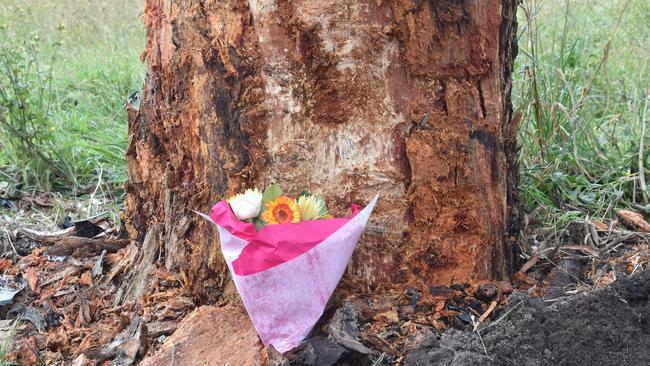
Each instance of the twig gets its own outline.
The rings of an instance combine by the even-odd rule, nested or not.
[[[476,332],[478,336],[484,351],[484,352],[487,357],[488,353],[486,347],[479,330],[478,327],[479,323],[480,325],[480,319],[477,323],[475,320],[475,319],[474,315],[471,315],[472,322],[474,327],[474,331]]]
[[[497,305],[497,301],[492,301],[490,305],[486,311],[480,316],[479,321],[480,323],[484,322],[487,318],[495,309]]]
[[[28,347],[37,357],[39,362],[42,366],[46,366],[46,364],[43,360],[39,352],[33,348],[32,347],[30,344],[30,342],[25,342],[25,343]]]
[[[107,251],[104,249],[96,261],[93,267],[91,274],[92,278],[100,277],[103,273],[103,261]]]
[[[71,223],[78,223],[84,221],[88,221],[94,224],[96,224],[102,220],[100,219],[104,219],[104,217],[108,215],[109,211],[105,210],[95,215],[85,218],[74,221]]]
[[[103,167],[100,163],[100,170],[96,187],[95,188],[88,201],[88,207],[87,209],[89,216],[92,211],[92,207],[94,198],[101,184],[102,180],[103,171]]]
[[[639,143],[638,161],[639,177],[639,187],[641,191],[642,195],[642,199],[644,204],[648,204],[648,197],[647,188],[645,180],[644,163],[644,146],[645,140],[646,118],[646,114],[648,107],[648,98],[646,98],[643,113],[641,117],[641,133]]]
[[[62,230],[54,232],[42,232],[30,229],[23,227],[18,228],[19,232],[29,238],[29,239],[41,242],[46,242],[50,243],[58,241],[64,238],[72,235],[75,229],[76,228],[72,227]]]
[[[581,251],[586,253],[594,257],[599,257],[599,253],[596,250],[589,246],[575,245],[566,245],[559,248],[560,250],[565,249]]]
[[[627,241],[633,238],[638,237],[644,238],[646,236],[642,235],[638,235],[640,234],[638,233],[631,232],[613,239],[604,249],[605,250],[602,251],[607,252],[612,249],[619,244]]]
[[[11,239],[11,237],[7,230],[5,228],[4,230],[5,234],[12,249],[15,255],[18,256],[17,250],[16,249]]]
[[[526,263],[520,268],[519,272],[523,274],[524,273],[525,273],[535,265],[539,260],[541,256],[548,252],[553,250],[553,248],[546,248],[546,241],[543,241],[541,245],[540,246]]]
[[[493,326],[494,326],[504,320],[509,314],[515,310],[521,305],[523,304],[523,300],[522,300],[509,309],[504,312],[498,319],[479,330],[485,330]]]
[[[385,357],[386,353],[385,352],[381,352],[383,353],[373,362],[373,366],[377,366],[381,364],[383,361]]]
[[[595,225],[587,218],[585,221],[588,229],[588,231],[591,235],[592,240],[595,246],[599,246],[600,244],[600,238],[597,232]]]

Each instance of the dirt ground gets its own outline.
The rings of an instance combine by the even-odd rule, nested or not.
[[[128,280],[124,273],[138,255],[158,253],[121,239],[116,220],[99,208],[87,213],[74,208],[87,206],[40,196],[15,203],[21,209],[0,209],[0,267],[6,287],[18,286],[0,308],[0,340],[12,325],[16,331],[14,343],[5,356],[9,365],[188,365],[203,364],[340,366],[439,365],[650,365],[650,233],[641,230],[641,225],[615,221],[573,223],[545,241],[529,239],[538,234],[532,231],[525,236],[532,245],[526,261],[509,282],[466,283],[380,291],[371,295],[343,296],[344,291],[337,292],[309,339],[301,346],[281,356],[262,346],[241,304],[235,300],[206,303],[191,295],[185,279],[165,270],[161,263],[141,272],[147,289],[139,303],[119,302],[125,292],[121,288]],[[57,204],[75,215],[65,230],[51,217]],[[237,317],[229,306],[237,307]],[[233,287],[229,296],[237,297]]]
[[[431,337],[425,340],[420,347],[409,354],[403,364],[411,366],[448,365],[460,366],[485,365],[524,365],[528,366],[547,365],[622,365],[650,365],[650,272],[646,271],[631,277],[620,279],[607,288],[590,293],[576,295],[549,302],[541,298],[531,298],[518,291],[511,295],[509,301],[510,305],[502,317],[479,332],[464,332],[452,329],[444,333],[441,338]]]

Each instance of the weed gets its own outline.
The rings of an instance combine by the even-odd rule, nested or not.
[[[551,231],[575,218],[611,216],[613,208],[624,206],[650,210],[644,176],[650,166],[645,129],[650,81],[647,74],[647,63],[650,58],[648,39],[648,17],[650,7],[646,1],[622,0],[595,3],[554,0],[545,1],[525,0],[520,9],[520,55],[516,61],[514,104],[523,114],[520,159],[522,178],[521,189],[526,209],[544,208],[539,211],[544,226]]]
[[[57,52],[61,45],[58,41],[53,44],[51,51],[45,60],[41,59],[40,38],[36,33],[21,41],[14,39],[4,26],[0,30],[0,125],[2,129],[5,152],[9,159],[22,166],[22,170],[26,179],[35,181],[47,188],[51,187],[50,178],[67,180],[76,184],[76,179],[71,168],[64,159],[61,147],[55,144],[54,127],[50,119],[50,110],[54,97],[52,90],[52,74],[53,66],[57,59]]]
[[[650,168],[650,149],[645,148],[649,134],[646,130],[649,106],[650,2],[641,0],[585,1],[551,0],[525,0],[520,9],[520,53],[515,66],[513,102],[523,116],[520,140],[521,192],[528,212],[537,208],[547,232],[552,234],[572,220],[610,216],[614,208],[626,206],[650,211],[646,174]],[[17,52],[38,34],[40,47],[34,56],[47,61],[54,53],[57,40],[61,41],[55,62],[49,70],[47,62],[42,62],[40,70],[27,72],[34,80],[27,99],[32,102],[40,87],[47,91],[52,100],[48,108],[37,104],[31,105],[39,132],[30,140],[32,145],[49,140],[47,156],[34,158],[35,151],[20,152],[6,143],[10,128],[1,128],[5,149],[0,154],[0,178],[5,181],[21,171],[21,180],[37,189],[86,187],[89,192],[109,191],[125,180],[124,151],[127,139],[126,115],[121,106],[127,96],[142,85],[143,68],[137,58],[144,44],[140,5],[127,0],[73,1],[5,0],[0,6],[0,23],[5,24],[14,41],[5,47]],[[53,32],[61,22],[66,31]],[[21,125],[22,129],[32,132],[32,126]],[[42,81],[49,71],[50,82]]]
[[[9,329],[9,331],[3,334],[4,338],[0,340],[0,366],[6,365],[6,360],[5,362],[7,352],[11,349],[15,335],[16,335],[18,325],[21,321],[21,317],[17,317],[19,318],[14,319],[13,323]]]
[[[13,118],[9,121],[13,125],[1,124],[0,131],[3,147],[0,151],[0,170],[4,172],[2,179],[14,180],[24,190],[60,190],[66,192],[92,192],[101,173],[101,182],[110,190],[121,187],[125,179],[125,160],[124,153],[127,141],[127,120],[123,105],[127,96],[142,86],[143,68],[138,56],[145,43],[139,7],[126,0],[85,2],[67,1],[47,2],[7,0],[0,5],[0,24],[4,25],[2,40],[5,59],[17,55],[35,61],[24,63],[13,57],[13,64],[20,67],[23,89],[29,91],[26,104],[33,113],[20,120]],[[29,148],[26,153],[23,144],[11,128],[17,126],[29,132]],[[20,104],[20,95],[8,94],[4,104],[16,109]],[[43,105],[32,95],[39,95],[42,90],[45,97]],[[0,79],[7,75],[0,69]]]

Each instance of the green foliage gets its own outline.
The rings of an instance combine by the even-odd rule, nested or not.
[[[647,135],[644,131],[648,116],[648,96],[650,81],[648,76],[650,3],[643,1],[574,2],[557,0],[549,1],[525,0],[519,11],[520,37],[520,51],[515,67],[513,101],[516,109],[523,114],[520,136],[521,147],[520,160],[522,176],[521,191],[527,209],[544,208],[542,217],[551,228],[563,212],[588,216],[610,216],[614,207],[629,206],[639,209],[647,207],[648,197],[643,186],[650,165],[648,160]]]
[[[47,2],[7,0],[0,5],[0,48],[0,87],[3,91],[0,98],[0,143],[4,146],[0,151],[0,170],[4,173],[2,179],[18,177],[24,188],[71,191],[95,186],[98,182],[113,188],[120,187],[125,178],[125,151],[127,140],[127,120],[123,105],[128,95],[142,86],[143,67],[139,59],[139,53],[143,46],[143,31],[138,9],[126,0],[87,2],[75,2],[71,0]]]
[[[259,216],[254,219],[253,220],[254,225],[255,223],[256,231],[258,231],[258,233],[265,224],[265,223]]]
[[[561,225],[577,217],[610,215],[613,208],[620,206],[647,207],[648,195],[643,191],[644,175],[650,168],[650,158],[645,127],[649,114],[648,96],[650,81],[647,64],[650,59],[650,2],[638,0],[619,0],[595,2],[559,0],[525,0],[519,11],[520,51],[515,66],[513,96],[515,109],[523,114],[520,136],[521,190],[527,210],[543,208],[543,218],[549,227]],[[126,114],[122,107],[127,96],[142,86],[143,68],[138,58],[144,44],[140,4],[125,0],[75,1],[6,0],[0,3],[0,17],[2,50],[0,72],[3,93],[0,110],[4,117],[0,129],[0,177],[5,180],[19,173],[23,182],[36,188],[69,190],[103,181],[119,185],[125,178],[124,152],[127,140]],[[265,203],[283,193],[273,188],[264,192]]]
[[[14,162],[21,162],[25,172],[37,180],[44,179],[41,183],[49,186],[50,176],[75,182],[74,174],[63,158],[61,147],[53,143],[55,127],[50,120],[50,110],[54,97],[52,90],[52,70],[57,58],[57,52],[60,47],[59,41],[54,43],[47,58],[40,57],[40,37],[34,33],[24,40],[15,40],[4,26],[0,30],[0,124],[6,155]],[[44,175],[35,175],[43,171]]]
[[[262,203],[264,204],[268,202],[270,202],[274,200],[278,197],[282,195],[283,192],[281,187],[277,184],[274,184],[270,185],[264,190],[263,195]]]

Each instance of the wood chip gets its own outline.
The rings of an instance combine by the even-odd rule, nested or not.
[[[624,224],[636,230],[642,231],[650,234],[650,224],[644,219],[642,215],[636,212],[628,210],[618,210],[617,215],[621,220]]]
[[[178,325],[178,321],[155,321],[146,324],[148,337],[156,338],[162,335],[167,336],[171,334],[177,329]]]
[[[134,363],[139,349],[141,345],[141,340],[143,325],[141,317],[135,317],[129,326],[120,333],[113,341],[106,345],[89,349],[83,351],[84,355],[99,362],[106,360],[113,359],[111,365],[126,366]]]
[[[5,259],[0,259],[0,273],[5,273],[7,270],[13,266],[13,262],[11,260]]]
[[[31,291],[36,292],[37,288],[38,280],[38,276],[36,273],[36,269],[33,267],[29,267],[25,272],[22,277],[26,280]]]
[[[74,275],[75,274],[82,269],[80,268],[82,267],[74,266],[68,266],[56,273],[51,277],[43,282],[40,286],[46,286],[50,284],[58,281],[68,276]]]
[[[596,226],[591,222],[591,221],[587,220],[586,221],[587,228],[593,242],[596,246],[600,246],[600,238],[598,234]]]
[[[106,250],[103,250],[101,254],[97,259],[94,264],[92,271],[92,278],[96,278],[102,275],[103,273],[103,264],[104,258],[107,252]]]
[[[87,271],[80,276],[80,284],[88,286],[91,286],[93,283],[91,272]]]

